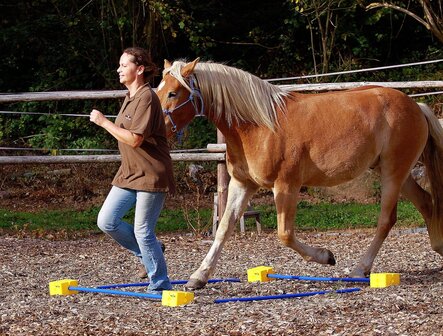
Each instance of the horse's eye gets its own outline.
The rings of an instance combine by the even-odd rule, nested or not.
[[[168,94],[168,98],[171,98],[176,97],[177,93],[176,95],[176,92],[169,92]]]

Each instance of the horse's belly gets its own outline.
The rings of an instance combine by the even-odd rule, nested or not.
[[[319,161],[315,164],[308,164],[308,167],[304,166],[304,174],[303,185],[310,186],[335,186],[349,181],[359,176],[367,170],[376,161],[376,157],[367,153],[364,155],[360,155],[353,157],[352,156],[345,159],[335,158],[327,158]]]
[[[311,176],[303,182],[303,185],[308,186],[319,186],[330,187],[345,183],[356,178],[362,174],[366,169],[360,170],[347,170],[336,172],[333,174],[329,172],[318,174]]]

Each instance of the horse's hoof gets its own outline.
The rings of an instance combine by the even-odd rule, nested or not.
[[[349,276],[351,278],[365,278],[369,275],[362,271],[363,270],[356,269],[352,271]]]
[[[194,290],[198,289],[202,289],[206,284],[207,283],[198,279],[196,279],[190,278],[186,284],[185,285],[186,288],[189,289]]]
[[[329,252],[328,255],[328,262],[327,262],[328,264],[333,266],[336,265],[336,261],[334,256],[332,252],[331,251],[327,251]]]

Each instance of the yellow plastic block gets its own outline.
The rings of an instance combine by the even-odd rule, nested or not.
[[[77,280],[68,279],[64,279],[62,280],[54,281],[49,283],[49,292],[51,296],[56,295],[68,295],[77,294],[78,292],[79,291],[71,290],[68,288],[71,286],[75,287],[79,285]]]
[[[162,292],[162,305],[167,306],[173,307],[187,304],[194,300],[194,293],[190,292],[180,291],[168,291],[166,290]]]
[[[268,278],[268,274],[272,274],[275,273],[272,267],[263,266],[259,266],[259,267],[252,268],[247,270],[248,282],[267,282],[275,279]]]
[[[398,285],[400,284],[400,274],[396,273],[374,273],[370,274],[370,287],[373,288],[384,288],[389,286]]]

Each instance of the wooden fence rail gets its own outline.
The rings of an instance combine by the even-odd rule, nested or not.
[[[121,158],[120,155],[68,155],[44,156],[38,155],[40,156],[0,156],[0,165],[5,164],[52,164],[59,163],[57,164],[72,163],[91,163],[120,162]],[[225,153],[171,153],[171,157],[173,161],[225,161]]]
[[[110,90],[108,91],[68,91],[46,92],[2,93],[0,95],[0,103],[35,101],[78,100],[95,99],[112,99],[125,97],[127,90]],[[413,82],[355,82],[333,83],[303,84],[279,85],[283,88],[289,88],[295,91],[313,91],[342,90],[354,88],[366,85],[376,85],[400,89],[419,88],[443,88],[443,81],[415,81]],[[120,155],[61,155],[59,156],[0,156],[0,164],[55,163],[76,163],[99,162],[116,162],[120,161]],[[171,153],[171,156],[174,161],[217,161],[221,162],[225,160],[225,152],[218,153]]]
[[[45,92],[4,93],[0,94],[0,103],[22,102],[29,101],[46,101],[67,100],[90,99],[104,99],[121,98],[125,96],[127,90],[109,90],[107,91],[67,91]],[[303,84],[295,84],[279,85],[284,88],[289,88],[295,91],[316,91],[339,90],[349,89],[369,85],[375,85],[400,89],[423,88],[443,88],[443,81],[414,81],[410,82],[355,82],[333,83]]]

